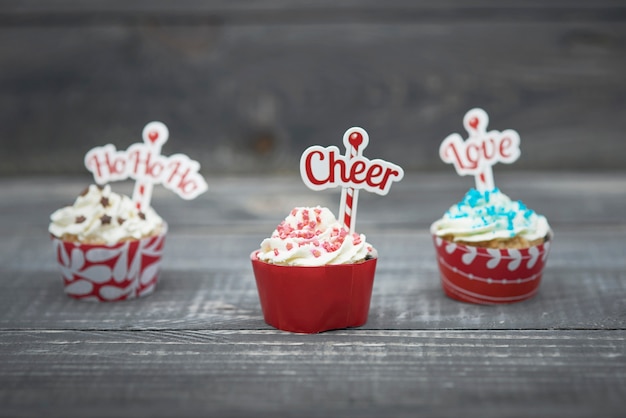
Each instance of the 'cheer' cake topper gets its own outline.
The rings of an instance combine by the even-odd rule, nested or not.
[[[475,176],[476,189],[480,191],[490,190],[495,187],[493,176],[492,166],[498,162],[511,163],[517,160],[520,154],[519,144],[520,140],[519,134],[514,130],[508,129],[500,132],[496,130],[486,131],[489,120],[487,113],[481,108],[473,108],[466,113],[463,122],[469,137],[464,141],[459,133],[454,133],[445,138],[439,149],[440,157],[444,162],[453,164],[458,174],[462,176],[471,175]]]
[[[112,144],[96,147],[87,152],[84,161],[86,168],[93,173],[96,183],[100,184],[132,178],[136,181],[132,198],[138,209],[147,208],[150,204],[154,184],[162,184],[185,200],[193,199],[208,189],[207,183],[199,172],[200,164],[183,154],[174,154],[168,157],[160,154],[162,145],[168,140],[169,131],[165,124],[155,121],[147,124],[144,128],[142,133],[143,143],[132,144],[127,150],[119,151]]]
[[[335,146],[324,147],[317,145],[307,148],[301,156],[300,169],[302,180],[311,190],[321,190],[341,186],[342,190],[340,205],[339,220],[343,222],[344,228],[354,233],[359,190],[361,189],[381,195],[386,195],[389,191],[393,182],[400,181],[403,177],[404,173],[402,168],[392,163],[379,159],[370,160],[362,155],[369,142],[368,132],[358,126],[349,129],[344,133],[343,142],[346,149],[345,155],[341,154],[339,149]]]

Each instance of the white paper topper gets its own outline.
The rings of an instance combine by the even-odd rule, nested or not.
[[[132,198],[139,209],[149,207],[154,184],[160,184],[176,193],[183,199],[193,199],[208,189],[207,183],[199,172],[200,164],[183,154],[175,154],[168,157],[161,155],[161,147],[169,139],[169,131],[165,124],[155,121],[147,124],[144,128],[142,133],[143,143],[132,144],[127,150],[119,151],[112,144],[96,147],[87,152],[84,161],[86,168],[93,173],[96,183],[100,184],[132,178],[136,181]]]
[[[346,151],[343,155],[336,146],[323,147],[318,145],[311,146],[305,150],[300,159],[300,171],[303,182],[312,190],[321,190],[336,187],[342,187],[339,217],[345,228],[354,233],[359,189],[385,196],[389,191],[393,182],[400,181],[404,175],[403,169],[395,164],[379,159],[370,160],[362,155],[369,142],[368,132],[359,127],[353,127],[344,132],[343,141]]]
[[[491,190],[495,187],[493,175],[492,166],[499,162],[506,163],[512,163],[520,157],[520,136],[515,130],[509,129],[502,131],[494,130],[487,132],[487,127],[489,120],[487,113],[482,108],[473,108],[466,113],[463,120],[464,126],[469,135],[465,141],[460,134],[454,133],[445,138],[440,147],[439,152],[441,158],[444,162],[453,164],[458,174],[462,176],[471,175],[475,176],[476,189],[480,191]]]

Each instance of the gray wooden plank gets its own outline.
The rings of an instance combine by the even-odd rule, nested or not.
[[[492,332],[444,331],[366,331],[334,332],[315,335],[298,335],[267,331],[78,332],[60,331],[3,331],[0,335],[0,416],[52,416],[75,417],[125,416],[275,416],[406,417],[418,415],[488,417],[531,416],[552,417],[622,416],[626,395],[625,331]]]
[[[75,329],[173,328],[224,329],[231,327],[247,329],[269,328],[262,322],[248,255],[294,205],[322,203],[332,207],[338,199],[336,193],[313,193],[306,190],[297,177],[235,178],[230,177],[215,183],[210,191],[197,202],[183,202],[168,191],[157,189],[155,203],[172,226],[168,237],[161,283],[156,294],[146,299],[112,306],[80,303],[64,297],[46,231],[48,214],[63,203],[70,202],[86,183],[81,179],[0,179],[1,209],[0,230],[6,239],[0,240],[0,328]],[[443,297],[439,285],[432,245],[427,232],[427,225],[463,193],[467,182],[452,175],[410,175],[385,199],[364,197],[359,212],[359,227],[381,253],[368,328],[379,329],[487,328],[491,329],[620,328],[624,327],[625,216],[623,209],[626,181],[623,174],[593,174],[527,175],[499,175],[504,190],[513,190],[531,206],[546,214],[554,225],[556,238],[539,295],[532,300],[512,306],[480,307],[458,303]]]
[[[168,191],[156,189],[155,204],[171,224],[160,284],[156,294],[146,299],[112,306],[80,303],[64,297],[46,231],[48,215],[63,203],[71,201],[87,182],[82,179],[5,179],[0,181],[1,209],[0,230],[6,239],[0,240],[0,329],[71,329],[180,328],[209,329],[269,329],[262,320],[248,255],[294,205],[322,203],[333,207],[337,194],[307,192],[297,177],[231,178],[214,182],[211,190],[197,202],[183,202]],[[446,299],[440,290],[432,246],[427,231],[428,224],[463,193],[464,181],[452,175],[410,175],[385,199],[363,197],[359,212],[359,227],[381,253],[367,329],[387,329],[486,328],[491,329],[624,328],[624,240],[626,216],[622,210],[626,187],[624,174],[577,174],[546,175],[525,173],[499,177],[504,190],[512,190],[531,206],[546,214],[554,225],[556,236],[540,293],[532,300],[512,306],[482,307],[463,304]],[[130,184],[119,184],[122,190],[129,189]]]
[[[3,257],[0,273],[0,329],[253,329],[271,329],[263,321],[249,258],[250,252],[257,248],[263,236],[245,235],[208,234],[204,235],[175,235],[168,238],[160,283],[155,294],[143,299],[123,303],[97,304],[75,301],[64,295],[49,243],[40,238],[10,240],[10,246],[0,244],[0,253]],[[367,329],[624,329],[626,322],[626,288],[625,231],[608,229],[589,230],[569,229],[558,231],[538,295],[529,301],[512,305],[494,306],[478,306],[456,302],[444,296],[441,290],[431,240],[425,232],[385,233],[372,234],[369,239],[380,253]]]
[[[561,15],[567,16],[569,12],[584,10],[588,19],[597,13],[623,10],[624,6],[617,1],[611,0],[598,0],[591,5],[587,2],[579,0],[531,0],[521,3],[514,0],[484,0],[474,1],[470,4],[461,0],[422,0],[418,2],[407,0],[388,0],[383,7],[375,0],[346,0],[339,2],[328,0],[320,0],[312,2],[307,0],[244,0],[236,2],[225,0],[181,0],[174,2],[166,0],[92,0],[88,2],[78,2],[71,0],[0,0],[1,11],[6,15],[27,15],[37,13],[55,14],[96,13],[101,12],[123,14],[135,13],[140,14],[154,13],[158,15],[177,12],[185,15],[211,13],[221,16],[256,14],[263,16],[260,12],[271,12],[285,20],[299,12],[312,14],[308,19],[332,19],[331,16],[319,15],[320,11],[336,13],[345,19],[345,12],[351,12],[359,17],[370,14],[380,18],[385,11],[398,13],[419,11],[431,17],[428,12],[436,11],[448,18],[462,16],[469,11],[483,11],[483,20],[487,11],[504,16],[512,11],[525,11],[537,18],[546,13],[545,19],[555,19],[548,11],[559,11]],[[466,18],[479,18],[480,14],[470,14]]]
[[[337,215],[339,203],[339,189],[315,193],[304,186],[298,173],[270,176],[229,176],[207,175],[210,190],[193,201],[184,201],[162,187],[155,188],[152,204],[168,223],[172,232],[179,234],[253,234],[260,237],[270,233],[294,206],[328,206]],[[567,226],[586,228],[593,226],[623,228],[626,224],[626,213],[623,208],[626,197],[626,172],[590,173],[582,172],[501,172],[495,167],[496,184],[513,199],[524,201],[529,207],[546,216],[554,227]],[[431,172],[409,173],[384,197],[361,192],[359,202],[358,227],[369,236],[380,231],[424,231],[452,205],[460,200],[468,189],[474,185],[471,177],[459,178],[450,167],[448,174]],[[76,197],[93,179],[84,174],[76,177],[18,177],[0,178],[0,232],[7,236],[23,236],[40,237],[46,233],[50,215],[54,210],[72,203]],[[112,183],[113,190],[119,193],[132,194],[132,182]]]
[[[368,324],[361,328],[310,335],[283,333],[264,325],[247,256],[294,204],[336,203],[337,193],[308,193],[296,176],[225,178],[197,202],[183,202],[163,190],[157,190],[158,208],[171,224],[161,282],[154,296],[126,303],[98,304],[76,302],[64,296],[45,233],[49,212],[73,199],[87,178],[0,179],[0,232],[4,239],[0,240],[0,416],[346,416],[469,416],[492,417],[521,416],[621,416],[625,405],[625,342],[626,224],[623,209],[626,180],[623,174],[497,173],[498,182],[506,192],[549,216],[557,234],[540,293],[533,299],[516,305],[484,307],[459,303],[444,297],[440,289],[427,225],[464,192],[468,182],[449,175],[413,173],[385,199],[363,198],[360,226],[381,253]]]
[[[186,24],[184,19],[173,22],[134,18],[134,2],[117,2],[117,9],[130,20],[78,23],[45,24],[56,8],[40,2],[24,7],[12,3],[18,17],[8,16],[0,27],[0,85],[4,89],[0,101],[0,174],[33,173],[81,173],[83,154],[93,146],[112,141],[122,148],[137,140],[144,123],[159,118],[169,125],[173,137],[164,152],[184,151],[198,158],[207,172],[277,172],[294,169],[294,162],[305,147],[313,143],[336,144],[347,127],[362,124],[373,138],[367,154],[395,161],[408,169],[450,169],[437,160],[437,145],[447,134],[461,130],[462,115],[472,106],[484,106],[492,117],[493,129],[519,129],[523,140],[523,156],[516,166],[526,169],[624,168],[621,156],[626,154],[622,133],[626,128],[624,115],[626,18],[623,6],[608,1],[594,9],[580,2],[571,10],[560,0],[552,9],[539,6],[498,7],[494,2],[471,12],[451,6],[412,6],[402,1],[386,19],[384,10],[370,2],[361,17],[358,2],[342,7],[306,5],[282,10],[283,3],[267,2],[247,13],[245,6],[208,6],[211,18]],[[107,2],[83,2],[84,19],[106,7]],[[35,22],[12,22],[40,7],[41,13]],[[298,22],[312,7],[319,20]],[[193,21],[195,2],[182,12]],[[71,17],[67,2],[59,2],[57,8]],[[334,12],[353,18],[348,21],[333,21]],[[429,19],[429,10],[444,14],[444,18]],[[172,12],[167,3],[161,3],[163,16]]]

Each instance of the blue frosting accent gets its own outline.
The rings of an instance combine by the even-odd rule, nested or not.
[[[451,208],[447,213],[448,217],[454,219],[473,217],[480,219],[480,222],[473,225],[472,230],[493,224],[500,225],[500,229],[505,229],[511,232],[511,237],[515,228],[514,221],[517,215],[520,214],[527,220],[535,213],[520,201],[512,202],[511,208],[500,207],[495,204],[490,204],[492,195],[500,193],[498,188],[482,192],[472,188],[466,194],[461,202]]]

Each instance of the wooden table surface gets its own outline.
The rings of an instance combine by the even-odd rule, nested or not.
[[[211,190],[195,201],[185,202],[163,188],[156,190],[153,205],[170,224],[160,283],[153,295],[135,301],[97,304],[72,300],[64,295],[47,234],[48,214],[73,200],[90,180],[86,178],[50,178],[0,179],[0,416],[108,417],[307,416],[375,417],[390,416],[563,417],[623,416],[626,401],[626,173],[495,173],[502,190],[548,217],[556,235],[539,293],[533,299],[513,305],[479,306],[453,301],[443,295],[427,226],[461,197],[472,180],[448,174],[410,173],[384,198],[361,193],[357,227],[378,249],[380,255],[368,323],[359,328],[304,335],[278,331],[264,323],[248,256],[293,206],[321,204],[337,212],[338,191],[311,193],[297,176],[208,178]],[[114,184],[114,191],[130,192],[131,184]]]

